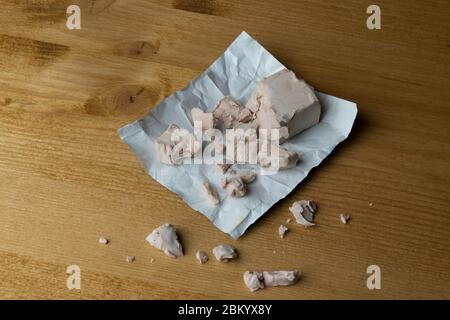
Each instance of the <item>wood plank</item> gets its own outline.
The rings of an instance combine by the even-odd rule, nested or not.
[[[248,298],[302,299],[325,298],[450,298],[450,258],[449,135],[450,105],[449,2],[436,0],[426,3],[377,1],[382,10],[382,30],[370,31],[365,26],[367,2],[348,0],[333,4],[328,1],[208,1],[80,0],[83,29],[70,31],[65,28],[66,8],[73,1],[41,0],[3,0],[0,9],[0,298],[49,298],[86,299],[105,298],[193,299]],[[137,160],[116,135],[117,128],[146,114],[154,105],[189,82],[214,61],[242,30],[246,30],[286,65],[322,91],[358,102],[359,114],[350,139],[340,147],[287,198],[275,206],[238,241],[233,241],[146,174]],[[242,274],[246,269],[301,268],[305,275],[298,286],[269,289],[251,295],[242,282]],[[178,227],[187,256],[173,261],[145,243],[144,238],[155,226],[169,221]],[[300,198],[314,198],[320,205],[316,229],[306,229],[291,223],[286,239],[277,239],[277,226],[289,217],[288,206]],[[210,250],[213,245],[225,242],[236,245],[241,258],[225,265],[214,261],[200,267],[194,256],[196,249]],[[66,267],[77,263],[82,269],[82,291],[69,291],[66,287]],[[369,291],[366,286],[366,268],[375,263],[382,269],[382,290]],[[350,213],[352,220],[346,226],[339,224],[339,213]],[[96,243],[101,234],[112,240],[107,247]],[[136,263],[126,263],[125,255],[136,255]]]

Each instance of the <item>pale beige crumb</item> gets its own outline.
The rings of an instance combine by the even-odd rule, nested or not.
[[[212,250],[213,254],[218,261],[223,262],[228,262],[229,260],[237,258],[238,256],[236,249],[232,246],[227,244],[223,244],[217,246]]]
[[[289,209],[295,218],[297,223],[302,225],[306,227],[310,227],[315,225],[314,220],[315,215],[317,211],[317,205],[314,201],[308,200],[301,200],[299,201],[295,201]]]
[[[281,224],[278,229],[278,233],[280,238],[282,239],[284,238],[286,233],[289,229],[285,226],[282,224]]]
[[[350,219],[350,216],[346,214],[340,214],[340,220],[342,224],[347,224]]]
[[[203,184],[204,192],[206,193],[208,201],[213,205],[215,206],[219,204],[220,200],[220,198],[217,192],[214,188],[209,182],[210,181],[204,181]]]
[[[198,250],[196,253],[196,258],[199,262],[201,264],[205,264],[209,259],[208,255],[204,251]]]
[[[251,292],[255,292],[255,291],[269,287],[286,286],[293,285],[298,282],[301,276],[301,271],[297,270],[293,270],[291,271],[265,271],[261,272],[255,271],[246,271],[243,276],[244,282]]]
[[[129,263],[131,263],[135,261],[135,257],[133,256],[126,256],[126,261]]]
[[[154,247],[159,250],[163,251],[166,255],[172,258],[175,258],[183,256],[183,249],[181,244],[178,238],[175,227],[171,224],[165,223],[152,231],[147,237],[146,240],[148,242]]]
[[[108,239],[104,237],[100,237],[99,239],[99,243],[103,245],[105,245],[109,243],[109,240]]]

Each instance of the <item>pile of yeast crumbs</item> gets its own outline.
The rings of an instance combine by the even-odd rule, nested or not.
[[[321,106],[312,88],[303,79],[297,79],[292,71],[284,69],[258,82],[246,105],[242,106],[230,97],[225,97],[218,102],[212,113],[207,113],[199,108],[192,108],[191,113],[192,122],[201,121],[203,130],[216,128],[223,132],[227,129],[267,129],[279,129],[279,143],[282,143],[291,137],[317,124],[320,120]],[[167,165],[181,165],[186,157],[191,158],[201,151],[201,142],[196,141],[193,133],[180,129],[176,124],[171,124],[162,135],[154,141],[159,161]],[[252,293],[266,287],[293,285],[298,282],[302,274],[300,270],[277,270],[273,271],[246,271],[243,275],[244,283]],[[254,171],[236,171],[232,164],[216,164],[217,171],[224,176],[220,185],[227,196],[238,198],[244,197],[248,191],[249,185],[258,177]],[[152,246],[173,259],[184,255],[175,227],[171,224],[165,223],[155,229],[147,236],[146,241]],[[293,203],[289,209],[297,223],[306,227],[315,226],[314,219],[318,209],[316,202],[309,200],[300,200]],[[271,148],[278,148],[278,171],[295,167],[301,156],[275,143]],[[210,251],[218,262],[226,262],[238,258],[237,250],[229,244],[219,244]],[[204,195],[212,205],[217,206],[221,201],[219,192],[207,181],[203,181]],[[254,157],[261,168],[270,168],[274,159],[259,153],[246,156],[250,158]],[[282,240],[290,229],[285,224],[292,223],[290,218],[278,226],[278,235]],[[199,250],[194,254],[200,264],[208,263],[209,257],[205,251]],[[350,218],[348,214],[340,214],[339,219],[342,224],[347,224]],[[178,130],[179,140],[174,142],[171,135]],[[105,245],[109,243],[108,239],[101,237],[99,243]],[[127,256],[126,261],[131,263],[135,260],[135,256]],[[221,144],[222,153],[225,146]]]
[[[273,271],[246,271],[243,275],[243,279],[245,284],[251,292],[268,287],[293,285],[299,281],[302,273],[300,270],[275,270]],[[171,224],[165,223],[155,229],[146,237],[146,241],[152,246],[172,258],[176,258],[184,256],[183,249],[178,237],[175,227]],[[295,201],[289,209],[297,223],[306,227],[310,227],[315,226],[314,219],[316,213],[318,209],[317,204],[311,200]],[[220,244],[213,248],[211,252],[218,262],[226,262],[238,258],[237,250],[232,245],[226,244]],[[195,256],[200,264],[206,264],[209,260],[209,256],[204,250],[197,250]],[[284,238],[286,233],[289,229],[282,223],[277,231],[280,238]],[[342,224],[347,224],[351,216],[342,213],[339,218]],[[99,244],[106,245],[111,242],[105,237],[99,237]],[[130,263],[135,261],[135,256],[126,256],[126,261]],[[292,218],[286,219],[286,224],[292,223]],[[155,259],[151,258],[150,262],[153,263]]]
[[[227,95],[218,101],[212,113],[205,112],[199,108],[191,108],[191,119],[193,124],[201,122],[202,130],[216,129],[224,133],[229,129],[242,129],[244,136],[237,135],[238,142],[233,146],[234,150],[227,150],[227,144],[214,142],[214,149],[216,153],[226,155],[225,163],[217,163],[216,167],[220,174],[224,175],[221,184],[225,196],[240,198],[248,194],[249,186],[256,178],[256,173],[251,171],[237,172],[232,167],[236,160],[243,159],[253,162],[263,169],[276,171],[289,169],[295,167],[302,156],[296,152],[290,151],[280,144],[301,132],[319,123],[321,112],[321,105],[312,88],[302,79],[298,79],[292,71],[284,69],[258,82],[245,107]],[[181,165],[187,159],[198,156],[201,152],[201,142],[197,141],[194,134],[184,129],[180,129],[176,124],[170,124],[154,143],[159,161],[166,165]],[[220,193],[207,181],[203,181],[204,193],[211,204],[217,206],[220,202]],[[256,143],[265,141],[277,142],[267,144],[267,150],[257,150],[251,147],[242,154],[238,153],[237,146],[246,143],[252,142]],[[278,129],[278,138],[274,136],[270,137],[273,129]],[[268,134],[263,137],[258,136],[262,130]]]

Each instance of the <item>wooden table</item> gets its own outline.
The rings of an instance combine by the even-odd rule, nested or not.
[[[367,30],[367,6],[373,2],[350,0],[333,3],[329,1],[228,1],[50,0],[2,0],[0,8],[0,298],[161,298],[178,299],[229,298],[284,299],[337,298],[450,298],[450,143],[450,54],[449,1],[426,2],[376,1],[381,9],[382,30]],[[358,103],[359,113],[352,135],[286,199],[275,206],[236,242],[147,175],[135,156],[118,137],[115,129],[146,114],[157,102],[181,88],[213,62],[242,30],[249,32],[277,58],[320,90]],[[243,284],[242,275],[245,270],[287,269],[300,268],[305,276],[297,286],[269,289],[251,294]],[[148,245],[144,239],[153,228],[166,221],[175,224],[180,233],[186,256],[172,260]],[[309,197],[318,201],[317,227],[306,229],[291,222],[286,239],[277,238],[277,227],[290,216],[288,208],[293,201]],[[240,259],[227,264],[211,261],[202,267],[194,258],[197,249],[209,250],[219,243],[231,243],[239,249]],[[81,7],[81,30],[66,29],[66,7],[74,2]],[[77,264],[81,270],[81,290],[66,289],[66,267]],[[366,286],[368,265],[378,265],[381,270],[381,290],[369,290]],[[349,225],[339,223],[339,213],[351,214]],[[102,234],[112,241],[106,247],[97,242]],[[135,263],[126,263],[126,255],[136,255]]]

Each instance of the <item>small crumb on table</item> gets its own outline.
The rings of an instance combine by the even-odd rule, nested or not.
[[[278,229],[278,233],[280,238],[282,239],[284,238],[286,233],[289,229],[285,226],[282,224],[281,224]]]
[[[209,259],[208,255],[203,251],[199,250],[196,253],[196,258],[199,262],[201,264],[205,264]]]
[[[105,245],[109,243],[109,240],[108,239],[104,237],[100,237],[98,241],[100,242],[98,243]]]
[[[340,220],[342,224],[348,224],[346,223],[350,220],[350,216],[346,214],[340,214]]]

